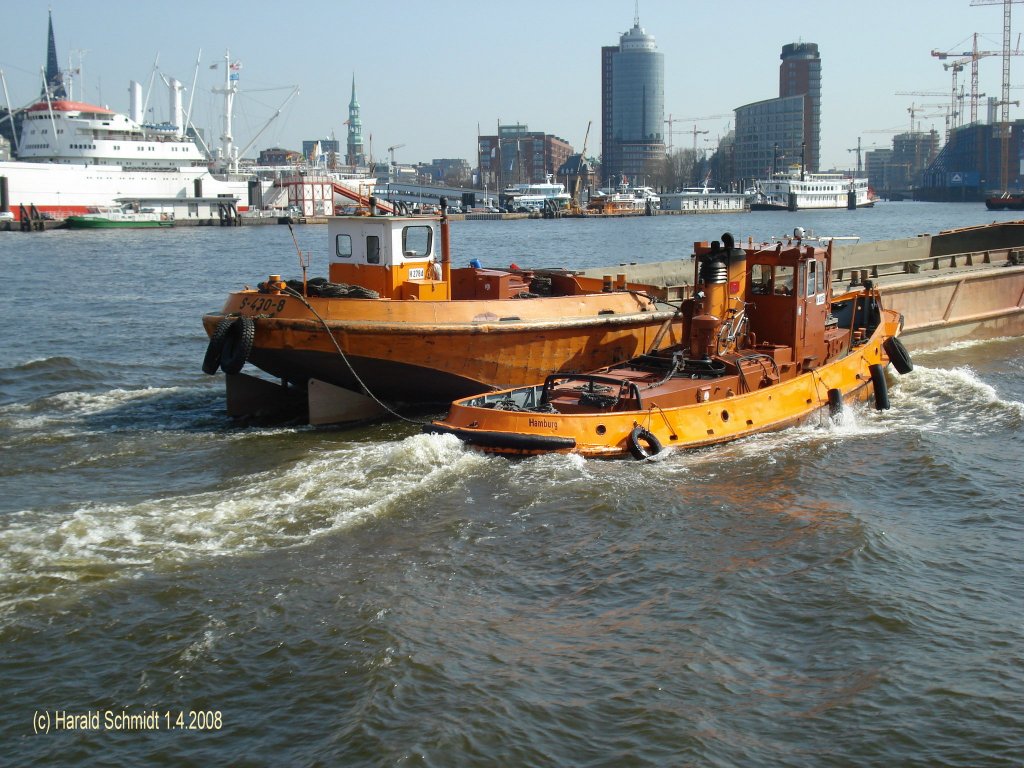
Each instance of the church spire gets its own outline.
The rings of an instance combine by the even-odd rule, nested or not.
[[[59,68],[52,22],[52,11],[49,12],[47,59],[45,74],[46,83],[40,95],[45,97],[48,89],[52,98],[65,98],[66,94],[63,82],[63,76]]]
[[[348,110],[349,117],[346,123],[348,130],[346,153],[346,164],[353,167],[365,165],[365,156],[363,147],[362,128],[359,105],[356,96],[354,73],[352,79],[351,99]]]

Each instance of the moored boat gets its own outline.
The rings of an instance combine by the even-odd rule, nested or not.
[[[206,373],[227,372],[229,414],[239,415],[269,407],[282,388],[272,391],[239,373],[246,361],[283,383],[289,394],[308,399],[310,421],[317,424],[371,417],[384,400],[389,403],[448,403],[455,397],[531,382],[552,371],[583,371],[625,360],[645,349],[675,317],[675,308],[657,301],[649,286],[615,279],[590,278],[561,270],[486,269],[475,258],[469,267],[452,266],[447,215],[436,217],[370,215],[333,217],[328,222],[329,278],[287,282],[275,274],[255,288],[231,293],[221,311],[208,314],[202,319],[210,340],[203,366]]]
[[[757,182],[750,196],[749,206],[751,211],[790,211],[814,209],[851,209],[873,207],[875,201],[866,178],[849,178],[840,174],[812,173],[793,170],[786,173],[780,173],[767,180]]]
[[[177,134],[100,106],[71,100],[46,98],[27,108],[16,160],[0,162],[0,176],[6,179],[10,208],[19,222],[29,208],[60,220],[118,206],[118,198],[148,199],[208,195],[240,200],[238,209],[244,211],[248,206],[252,174],[223,171],[214,174],[198,145],[180,129]],[[40,141],[39,135],[57,134],[57,141]],[[262,189],[269,188],[270,181],[259,181]],[[131,110],[139,114],[141,105]],[[133,100],[140,100],[133,89]]]
[[[747,197],[742,193],[723,192],[711,189],[706,184],[701,187],[687,187],[678,192],[661,195],[661,209],[667,211],[677,211],[690,214],[733,213],[749,211],[749,203]]]
[[[1024,192],[1005,192],[997,195],[992,195],[986,198],[985,202],[987,210],[1024,210]]]
[[[660,207],[660,198],[653,188],[644,186],[634,188],[624,182],[613,190],[600,190],[592,197],[587,206],[586,210],[588,214],[609,216],[626,215],[653,215]]]
[[[504,192],[502,196],[507,200],[506,209],[510,212],[542,212],[548,210],[556,212],[561,212],[568,209],[571,201],[571,196],[565,189],[564,185],[554,181],[550,173],[544,182],[526,184],[510,185]]]
[[[15,220],[21,222],[35,218],[62,219],[117,205],[118,198],[149,199],[165,198],[220,197],[236,201],[239,213],[258,203],[273,181],[243,170],[232,137],[233,102],[238,91],[239,63],[225,53],[223,64],[224,84],[213,91],[224,95],[224,131],[217,156],[190,127],[182,97],[184,86],[175,78],[164,78],[169,94],[167,120],[157,123],[144,120],[154,108],[145,109],[140,83],[130,83],[128,114],[73,98],[63,80],[45,82],[41,98],[21,111],[20,140],[12,142],[16,160],[0,161],[3,195]],[[46,62],[58,62],[51,22]],[[280,107],[270,120],[280,114]]]
[[[129,204],[118,208],[107,208],[84,214],[70,216],[65,220],[68,227],[75,229],[143,228],[164,228],[173,226],[174,221],[173,214],[164,213],[149,209],[138,210]]]
[[[451,434],[482,451],[512,455],[532,455],[551,452],[574,453],[589,457],[648,457],[667,447],[702,447],[802,423],[821,413],[839,414],[845,403],[873,399],[877,409],[889,408],[885,369],[890,360],[901,374],[913,369],[909,355],[897,337],[902,320],[896,311],[883,308],[877,291],[869,287],[832,296],[830,277],[831,247],[764,245],[746,252],[733,246],[732,237],[723,236],[723,243],[699,244],[695,251],[696,294],[681,305],[683,342],[653,349],[626,362],[579,374],[553,374],[532,384],[454,401],[446,418],[427,426],[425,431]]]

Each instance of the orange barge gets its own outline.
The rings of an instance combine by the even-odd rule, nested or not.
[[[737,248],[727,233],[722,242],[696,244],[695,253],[695,295],[682,304],[684,342],[653,349],[628,361],[582,374],[550,374],[543,382],[454,401],[446,418],[426,427],[427,432],[448,433],[483,451],[513,455],[531,455],[550,452],[576,453],[589,457],[649,457],[667,447],[701,447],[802,423],[823,412],[837,415],[847,402],[873,399],[877,409],[889,408],[885,368],[891,362],[901,374],[913,369],[910,357],[898,338],[902,320],[897,312],[883,308],[879,293],[872,286],[833,297],[830,282],[832,247],[765,245],[747,252]]]
[[[383,411],[383,403],[448,403],[454,398],[534,381],[553,371],[584,371],[626,360],[647,348],[676,315],[676,309],[655,299],[664,292],[649,285],[627,283],[624,276],[610,281],[561,270],[484,269],[480,265],[456,268],[451,263],[447,217],[371,215],[332,217],[328,222],[329,279],[284,282],[277,274],[253,288],[230,293],[221,311],[204,315],[203,322],[210,339],[202,369],[207,373],[226,372],[229,415],[238,416],[269,411],[290,399],[308,404],[310,423],[342,422],[372,417]],[[281,383],[240,373],[247,362]],[[678,326],[666,328],[673,339]]]

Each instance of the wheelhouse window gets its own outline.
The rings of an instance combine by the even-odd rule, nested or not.
[[[751,281],[751,293],[761,295],[767,295],[772,293],[772,269],[770,265],[757,264],[753,264],[750,271]]]
[[[378,236],[367,236],[366,241],[367,264],[380,264],[380,240]]]
[[[403,228],[402,237],[402,250],[405,257],[426,257],[431,251],[433,230],[430,226],[416,225],[414,226],[407,226]]]
[[[751,293],[761,295],[792,295],[794,283],[794,267],[783,265],[775,266],[764,264],[752,264],[750,271]]]
[[[336,236],[336,256],[343,258],[351,258],[352,254],[352,241],[350,236],[346,234],[340,234]]]
[[[780,295],[793,295],[794,285],[794,269],[792,266],[780,265],[775,268],[774,287],[774,293]]]
[[[817,292],[817,261],[809,261],[807,265],[806,296],[814,296]]]

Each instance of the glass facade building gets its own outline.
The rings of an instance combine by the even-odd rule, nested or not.
[[[776,172],[785,172],[793,165],[799,166],[804,138],[804,112],[805,100],[802,95],[771,99],[736,108],[735,151],[734,160],[736,177],[746,183],[760,179],[766,179]]]
[[[637,20],[632,29],[621,36],[618,47],[602,47],[602,177],[606,184],[617,177],[626,176],[631,183],[652,170],[651,163],[661,162],[665,156],[664,125],[664,54],[657,51],[655,38],[644,31]]]
[[[770,178],[773,173],[802,168],[808,172],[818,172],[820,163],[821,83],[821,61],[817,44],[801,42],[783,45],[779,75],[779,97],[742,106],[735,110],[736,122],[734,176],[743,183]]]

